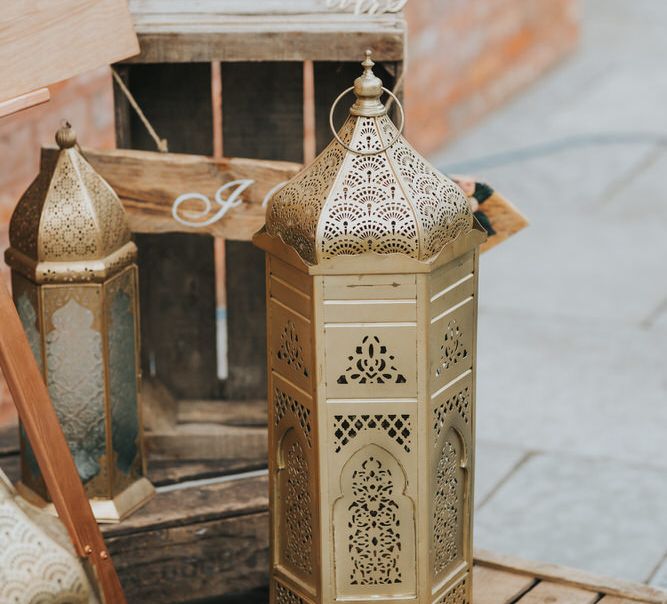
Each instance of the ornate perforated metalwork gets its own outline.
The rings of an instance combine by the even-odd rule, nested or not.
[[[384,432],[408,453],[411,449],[411,442],[412,424],[409,414],[390,414],[384,415],[334,415],[334,427],[333,431],[335,448],[337,454],[360,433],[369,430],[380,430]]]
[[[267,229],[270,234],[281,236],[285,242],[295,248],[304,259],[314,261],[317,255],[315,242],[317,226],[323,206],[332,187],[341,164],[345,156],[345,150],[338,142],[332,141],[329,145],[315,160],[312,164],[300,172],[272,197],[267,213]],[[340,132],[341,140],[347,144],[350,140],[355,121],[351,118],[346,121]]]
[[[304,600],[296,594],[280,583],[276,582],[275,581],[276,604],[305,604]]]
[[[335,141],[309,166],[296,176],[271,199],[267,219],[267,231],[293,246],[305,261],[313,264],[340,255],[354,255],[370,251],[382,254],[398,253],[425,261],[438,253],[446,244],[473,227],[472,213],[465,196],[456,184],[436,170],[401,137],[388,149],[383,149],[397,134],[396,128],[386,115],[374,116],[351,116],[338,134],[349,148],[345,149]]]
[[[463,342],[462,336],[462,332],[455,319],[453,319],[448,322],[443,338],[443,342],[440,348],[441,355],[439,364],[435,372],[437,378],[441,375],[443,371],[447,370],[468,357],[468,351]]]
[[[309,372],[306,364],[302,345],[301,345],[298,332],[296,326],[293,321],[288,320],[281,334],[280,342],[280,346],[276,354],[277,358],[285,363],[296,371],[303,374],[305,378],[309,376]]]
[[[312,427],[310,417],[310,411],[295,399],[276,387],[274,390],[274,405],[275,409],[274,418],[275,425],[278,426],[287,413],[292,413],[301,428],[308,446],[312,448]]]
[[[395,479],[391,471],[376,457],[371,455],[352,473],[352,490],[353,500],[348,507],[348,552],[351,562],[351,573],[349,579],[350,585],[375,585],[398,584],[402,583],[402,573],[399,565],[401,545],[401,530],[396,490]]]
[[[447,593],[437,600],[437,604],[470,604],[467,595],[467,577],[457,584]]]
[[[93,312],[72,298],[52,314],[51,320],[54,328],[46,335],[46,356],[48,389],[80,476],[85,483],[100,472],[100,459],[105,452],[104,376],[101,333],[92,328],[94,317]]]
[[[121,203],[112,189],[92,168],[74,147],[61,149],[55,160],[43,159],[40,174],[26,191],[19,202],[10,222],[10,246],[5,258],[12,268],[38,282],[101,281],[130,263],[136,255],[136,248],[131,241],[131,234]]]
[[[436,480],[433,504],[433,571],[436,576],[444,570],[452,562],[460,556],[458,540],[460,518],[459,514],[460,506],[459,495],[462,491],[462,487],[459,483],[460,477],[460,461],[455,446],[449,441],[445,441],[441,451],[436,473]]]
[[[107,294],[109,298],[108,315],[108,344],[109,350],[108,365],[113,449],[117,468],[125,475],[130,475],[139,454],[139,423],[137,401],[137,380],[135,318],[133,272],[130,270],[120,276],[108,286]]]
[[[307,574],[312,573],[312,503],[309,488],[310,477],[307,460],[303,450],[298,441],[293,441],[286,452],[285,469],[287,473],[284,507],[286,530],[284,548],[284,559],[296,568]]]
[[[470,386],[466,387],[457,392],[433,410],[433,445],[437,446],[442,431],[446,423],[448,417],[452,412],[456,411],[466,424],[470,422]]]
[[[396,358],[388,352],[386,345],[382,344],[378,336],[367,335],[363,337],[361,344],[356,346],[354,354],[347,357],[351,364],[337,379],[337,384],[401,384],[407,381],[404,375],[400,373],[394,364]]]

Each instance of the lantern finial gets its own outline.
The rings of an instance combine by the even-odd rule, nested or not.
[[[361,64],[364,69],[363,74],[354,81],[354,90],[357,100],[350,110],[351,115],[371,117],[382,115],[386,113],[386,109],[380,99],[383,92],[383,85],[382,80],[375,75],[372,69],[375,64],[371,59],[372,51],[366,50],[365,55],[365,59]]]
[[[77,141],[76,137],[76,133],[69,122],[65,121],[56,133],[55,138],[57,144],[60,149],[68,149],[74,147]]]

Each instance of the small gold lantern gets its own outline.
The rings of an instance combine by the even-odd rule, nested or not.
[[[95,515],[99,522],[117,522],[148,500],[155,492],[145,475],[141,413],[138,399],[139,351],[136,250],[122,206],[115,192],[92,168],[77,150],[74,131],[67,125],[57,131],[58,154],[43,152],[40,172],[19,201],[10,221],[10,246],[4,258],[12,270],[13,297],[36,358],[41,367],[54,406]],[[46,506],[48,494],[29,443],[21,430],[22,483],[18,487],[27,498]]]
[[[463,192],[412,149],[389,118],[380,98],[384,90],[367,52],[364,71],[353,87],[357,98],[344,125],[326,149],[270,199],[266,227],[255,236],[255,244],[266,251],[268,319],[270,502],[272,524],[271,601],[276,604],[390,601],[448,604],[471,604],[475,360],[478,253],[486,235],[475,221]]]

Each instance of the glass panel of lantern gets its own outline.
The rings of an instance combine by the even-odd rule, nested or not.
[[[119,521],[154,495],[154,489],[145,476],[141,414],[138,402],[138,320],[136,251],[122,206],[114,191],[91,167],[77,150],[75,134],[68,124],[57,132],[56,139],[61,150],[56,154],[43,153],[40,173],[21,198],[10,221],[10,247],[6,253],[6,261],[12,269],[13,297],[33,351],[45,377],[49,392],[78,470],[98,521]],[[28,441],[21,431],[22,482],[18,488],[27,498],[46,506],[49,497]]]

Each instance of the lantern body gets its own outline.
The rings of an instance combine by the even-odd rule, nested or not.
[[[428,265],[408,258],[370,256],[348,257],[314,267],[300,263],[288,247],[264,234],[255,241],[267,250],[267,289],[269,344],[269,429],[272,537],[272,602],[394,601],[447,604],[471,602],[475,352],[477,301],[477,257],[482,234],[476,229]]]
[[[34,354],[43,373],[51,399],[94,512],[99,521],[118,521],[151,497],[155,491],[145,476],[141,414],[138,395],[139,357],[139,328],[136,253],[121,205],[114,192],[92,169],[74,148],[63,148],[54,163],[43,162],[40,174],[19,202],[10,223],[10,246],[5,257],[12,270],[13,298]],[[18,489],[28,498],[45,505],[49,496],[29,443],[21,429],[22,482]]]
[[[389,119],[380,99],[383,90],[367,53],[364,74],[354,82],[357,99],[336,138],[315,160],[274,195],[268,205],[266,226],[253,240],[267,255],[270,504],[272,528],[271,599],[274,604],[353,602],[417,602],[421,604],[471,604],[475,357],[478,253],[486,234],[474,220],[463,193],[408,145]]]

